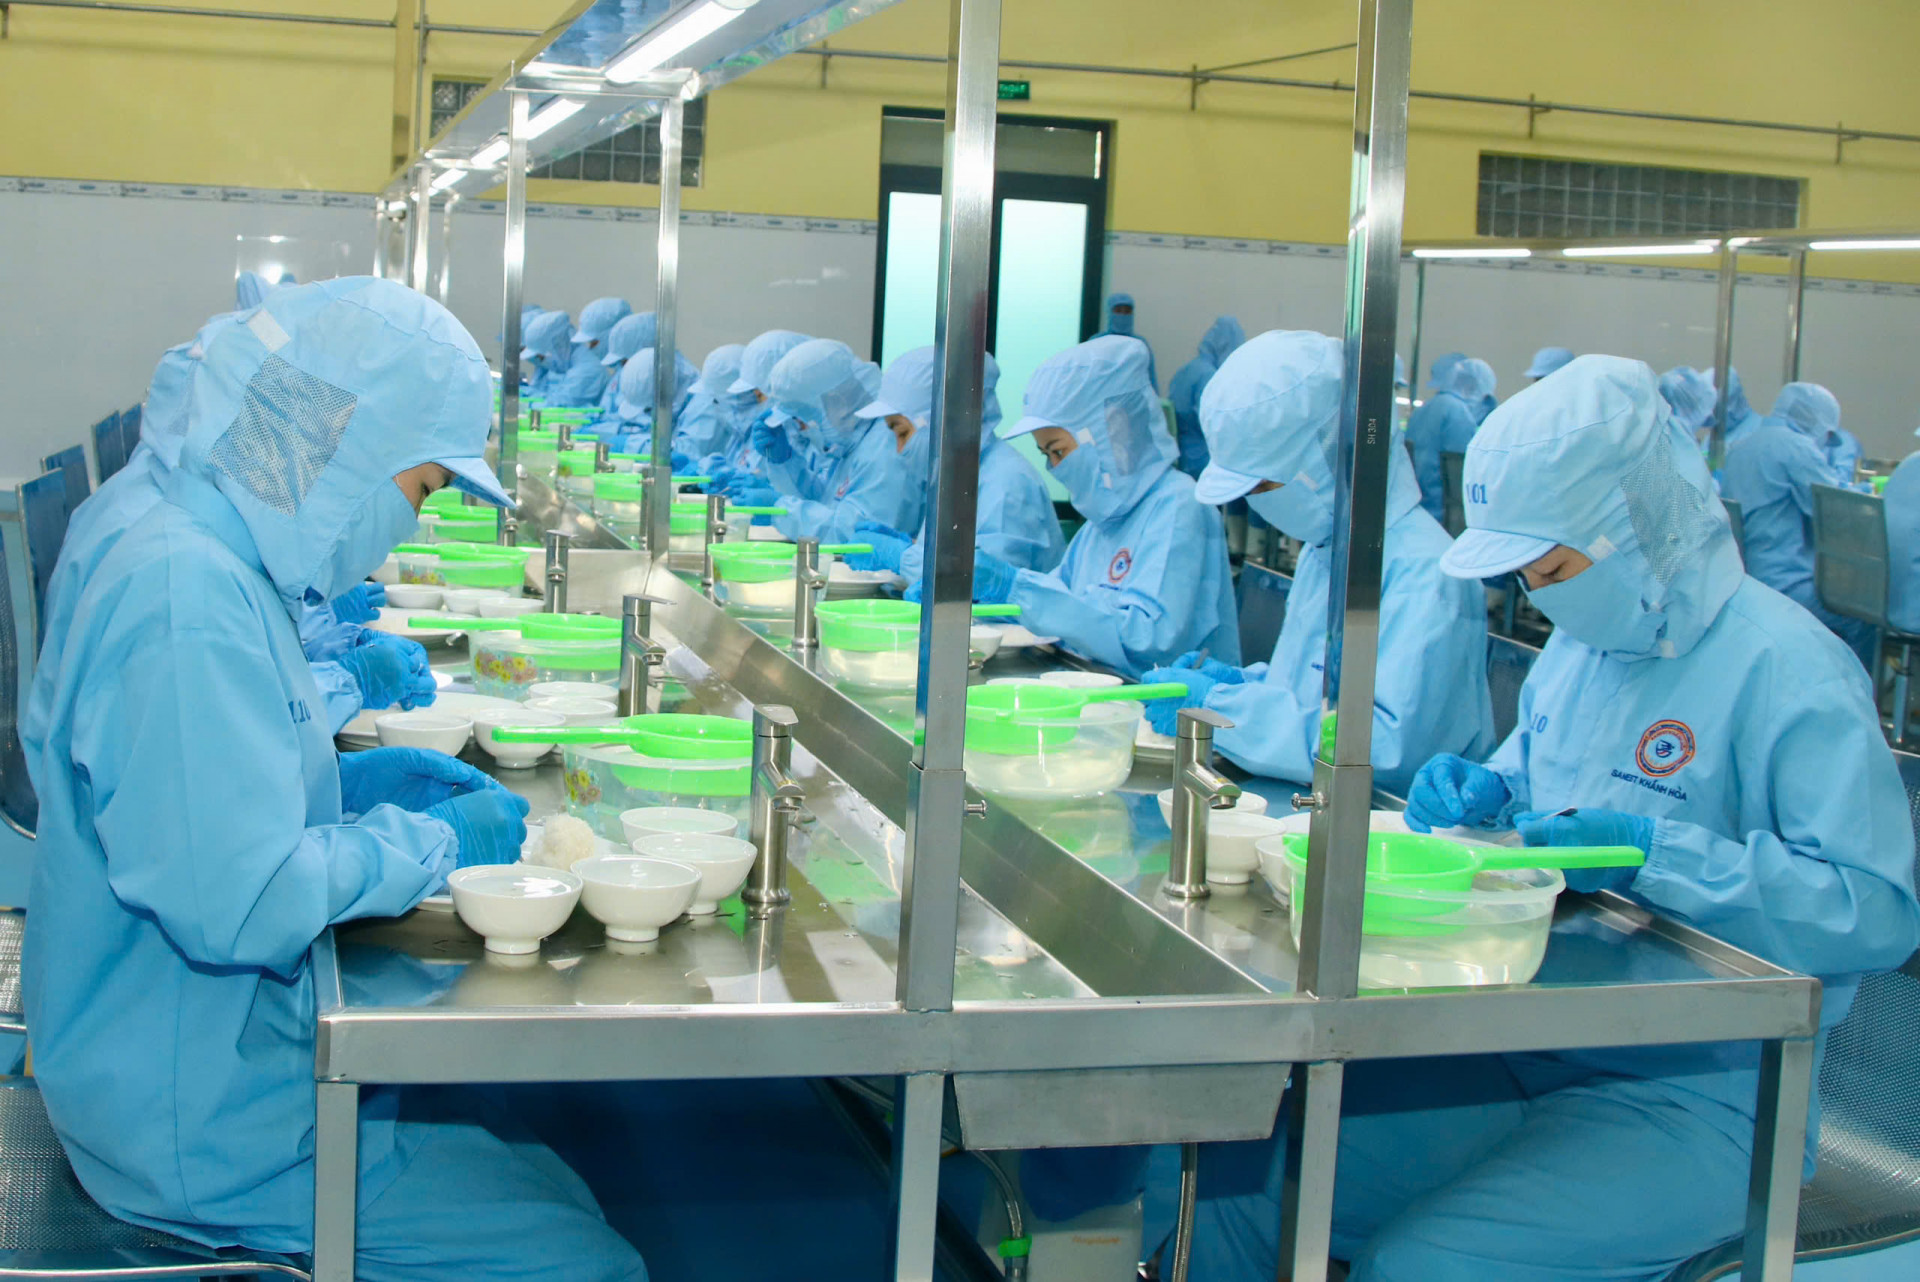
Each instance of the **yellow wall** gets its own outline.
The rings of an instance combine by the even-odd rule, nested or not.
[[[0,136],[0,173],[373,191],[387,179],[396,36],[391,32],[15,8],[0,54],[0,114],[16,125]],[[1413,83],[1424,89],[1920,132],[1920,100],[1905,64],[1920,43],[1920,5],[1908,0],[1769,0],[1762,23],[1749,0],[1418,0]],[[1033,101],[1016,110],[1116,120],[1114,228],[1330,242],[1344,237],[1350,98],[1322,91],[1208,84],[1191,112],[1186,82],[1010,70],[1033,81]],[[1920,224],[1920,144],[1855,142],[1836,165],[1831,138],[1556,114],[1541,117],[1530,141],[1524,111],[1417,100],[1413,103],[1406,233],[1416,238],[1472,235],[1479,150],[1766,172],[1808,179],[1805,219],[1823,227]],[[870,218],[875,213],[880,107],[940,105],[942,67],[835,60],[823,91],[818,60],[794,57],[722,89],[711,103],[706,187],[686,195],[688,207]],[[1190,0],[1007,0],[1004,57],[1161,67],[1211,65],[1340,43],[1352,37],[1352,0]],[[846,34],[844,47],[943,53],[946,0],[905,0]],[[537,28],[568,7],[564,0],[429,0],[435,20]],[[431,43],[432,72],[485,78],[519,41],[444,35]],[[1827,256],[1814,270],[1920,280],[1916,256]],[[246,0],[246,7],[392,17],[395,0]],[[650,204],[649,189],[541,182],[535,198]],[[1349,51],[1252,72],[1350,82]]]

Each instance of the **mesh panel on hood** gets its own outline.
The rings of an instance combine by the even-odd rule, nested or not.
[[[261,502],[284,515],[294,515],[331,459],[354,411],[357,399],[350,393],[307,374],[271,354],[247,385],[238,415],[209,456],[211,464],[240,483]]]

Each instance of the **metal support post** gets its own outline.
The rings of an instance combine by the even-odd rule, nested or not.
[[[413,190],[410,197],[408,219],[408,285],[418,292],[425,293],[428,285],[431,231],[431,167],[423,162],[413,168]]]
[[[666,557],[670,542],[672,414],[676,381],[675,357],[684,102],[675,96],[664,101],[659,121],[661,152],[657,262],[655,365],[655,391],[651,455],[647,470],[655,501],[649,507],[644,546],[652,556]]]
[[[1409,410],[1420,402],[1421,374],[1421,354],[1424,318],[1424,304],[1428,263],[1425,259],[1415,259],[1415,296],[1412,311],[1408,376],[1409,380]]]
[[[357,1155],[359,1085],[352,1083],[321,1081],[316,1084],[316,1121],[314,1147],[314,1279],[318,1282],[354,1282],[356,1211],[358,1180]]]
[[[1783,384],[1799,381],[1806,262],[1807,250],[1800,246],[1789,251],[1789,263],[1787,320],[1783,366]]]
[[[1336,1060],[1296,1066],[1283,1108],[1287,1162],[1283,1179],[1280,1276],[1295,1282],[1325,1282],[1328,1275],[1339,1123],[1344,1081],[1344,1065]]]
[[[525,262],[527,94],[509,91],[509,150],[506,179],[506,221],[504,237],[503,346],[501,365],[501,423],[496,467],[501,486],[517,496],[517,447],[522,339],[521,319]]]
[[[565,613],[568,605],[568,572],[571,537],[562,530],[548,530],[543,538],[546,561],[543,609],[548,613]]]
[[[728,530],[726,515],[727,498],[722,494],[709,494],[706,499],[705,524],[705,536],[703,540],[701,588],[710,601],[717,598],[717,577],[711,549],[713,545],[724,541]]]
[[[923,1073],[902,1077],[896,1096],[893,1118],[893,1191],[895,1216],[899,1229],[894,1241],[894,1282],[933,1282],[938,1199],[942,1116],[946,1078],[942,1073]]]
[[[1792,1276],[1808,1114],[1813,1086],[1815,1042],[1811,1037],[1763,1042],[1758,1089],[1755,1135],[1741,1276],[1759,1282],[1784,1282]]]
[[[1738,248],[1729,241],[1721,250],[1716,314],[1715,363],[1716,407],[1709,440],[1708,459],[1710,469],[1717,472],[1723,464],[1727,421]]]
[[[456,194],[449,193],[445,198],[439,225],[440,230],[438,252],[434,262],[434,295],[443,307],[449,305],[451,246],[453,235],[453,217],[459,198]]]
[[[385,200],[383,196],[375,196],[375,232],[373,274],[377,279],[389,279],[389,220],[385,210]]]

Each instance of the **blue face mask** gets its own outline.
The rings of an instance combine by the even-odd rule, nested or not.
[[[1120,335],[1132,335],[1134,331],[1134,317],[1131,312],[1127,313],[1110,312],[1109,321],[1109,332]]]
[[[1050,467],[1051,473],[1067,490],[1074,507],[1089,521],[1097,522],[1112,516],[1119,498],[1114,490],[1101,484],[1102,476],[1096,450],[1083,441],[1073,452]]]
[[[419,517],[397,484],[389,480],[378,486],[371,500],[356,510],[310,588],[329,602],[376,571],[396,546],[410,537],[419,524]]]
[[[925,425],[917,425],[915,432],[900,452],[900,457],[910,476],[917,479],[926,477],[930,450],[930,434]]]
[[[1623,554],[1610,555],[1569,580],[1528,590],[1529,599],[1559,629],[1586,646],[1624,658],[1651,656],[1656,651],[1665,622],[1664,614],[1648,612],[1642,607],[1639,576]]]
[[[1276,490],[1247,494],[1248,505],[1264,519],[1287,535],[1311,546],[1325,546],[1333,535],[1333,513],[1327,497],[1302,480],[1294,480]]]

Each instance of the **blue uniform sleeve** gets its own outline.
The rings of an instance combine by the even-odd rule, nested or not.
[[[1782,966],[1824,978],[1899,967],[1920,945],[1920,911],[1912,884],[1913,838],[1905,791],[1864,692],[1843,679],[1784,693],[1779,732],[1772,736],[1764,783],[1773,825],[1734,841],[1693,823],[1658,818],[1651,853],[1630,892],[1654,907]]]
[[[334,614],[329,603],[302,602],[295,616],[303,651],[311,662],[331,660],[362,643],[364,627],[341,622]]]
[[[896,529],[916,528],[921,522],[921,503],[915,502],[917,481],[894,448],[890,433],[882,438],[868,437],[879,445],[856,449],[847,459],[839,481],[833,484],[833,491],[815,498],[782,491],[778,505],[787,509],[787,515],[773,518],[775,525],[787,538],[816,537],[829,542],[857,542],[857,526],[863,521],[874,521]]]
[[[246,644],[248,618],[237,629],[217,626],[163,630],[132,644],[118,673],[97,684],[76,710],[74,763],[87,780],[110,886],[130,907],[151,915],[185,957],[200,965],[260,967],[284,976],[295,974],[315,939],[334,922],[404,913],[442,884],[458,853],[448,825],[389,805],[378,805],[356,822],[308,827],[308,782],[282,675],[261,644]],[[218,697],[221,714],[209,715],[208,697]]]
[[[312,663],[310,669],[321,697],[325,719],[331,734],[336,735],[364,709],[363,693],[355,680],[345,668],[336,662]]]
[[[1061,576],[1071,568],[1066,562],[1052,574],[1020,569],[1010,599],[1022,608],[1021,624],[1039,636],[1058,636],[1071,650],[1134,677],[1195,647],[1224,621],[1217,618],[1214,603],[1202,597],[1215,581],[1204,560],[1215,555],[1225,558],[1219,512],[1186,499],[1165,506],[1157,515],[1162,523],[1133,552],[1133,565],[1121,585],[1093,582],[1075,586]],[[1218,656],[1229,663],[1238,660],[1237,651]]]

